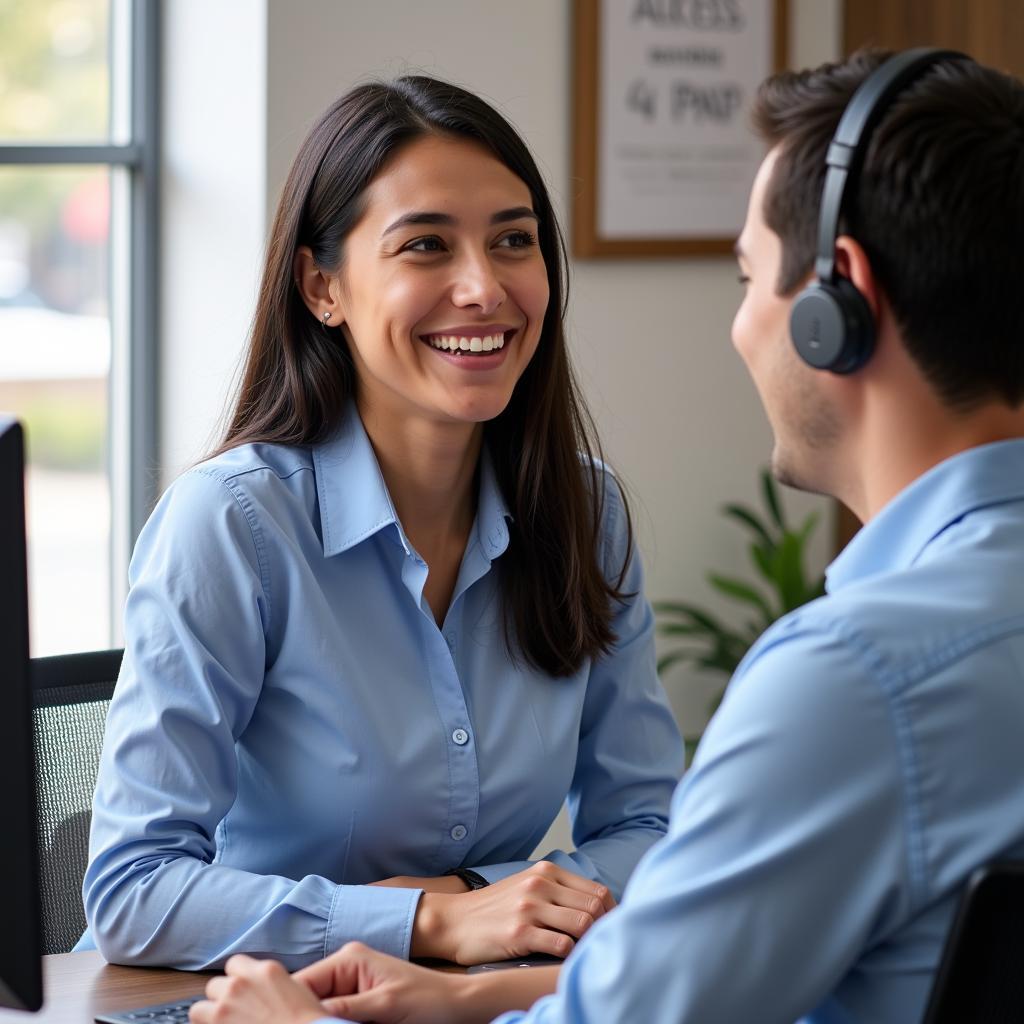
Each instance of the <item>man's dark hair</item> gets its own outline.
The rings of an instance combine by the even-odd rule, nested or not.
[[[907,349],[942,400],[951,408],[967,410],[994,398],[1016,407],[1024,400],[1024,286],[1020,272],[1024,232],[1024,83],[969,60],[949,60],[932,67],[893,100],[874,129],[858,179],[848,191],[840,232],[852,235],[863,246],[900,327]],[[780,153],[764,197],[764,221],[781,238],[783,254],[777,292],[791,294],[812,270],[817,248],[817,226],[827,149],[840,118],[858,85],[890,55],[879,51],[859,51],[843,62],[800,72],[783,72],[763,82],[751,114],[756,132]]]

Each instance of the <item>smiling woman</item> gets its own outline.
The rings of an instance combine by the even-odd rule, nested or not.
[[[399,955],[440,956],[467,964],[539,952],[562,955],[614,902],[639,858],[665,831],[670,796],[683,763],[680,740],[654,672],[653,625],[623,497],[604,465],[570,372],[562,330],[564,253],[545,186],[525,145],[502,117],[473,94],[426,77],[355,88],[326,111],[300,149],[275,216],[241,387],[220,449],[170,487],[139,540],[132,566],[124,665],[109,717],[95,805],[85,900],[92,938],[112,961],[196,968],[219,964],[236,951],[277,957],[294,969],[355,938]],[[527,859],[568,797],[577,849]]]

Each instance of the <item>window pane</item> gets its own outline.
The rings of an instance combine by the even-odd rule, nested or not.
[[[0,141],[15,142],[109,141],[110,134],[110,0],[0,0]]]
[[[0,408],[17,416],[25,424],[28,450],[27,490],[32,654],[37,656],[110,646],[110,496],[108,454],[108,384],[111,352],[109,302],[110,175],[106,167],[0,167]]]

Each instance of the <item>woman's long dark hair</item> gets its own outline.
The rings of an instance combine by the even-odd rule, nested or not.
[[[363,213],[365,188],[401,146],[430,133],[470,138],[483,144],[528,186],[539,222],[538,237],[547,270],[550,298],[538,347],[517,385],[506,410],[485,425],[485,437],[502,491],[513,515],[508,553],[501,561],[505,630],[509,651],[554,676],[572,675],[585,659],[608,651],[615,639],[611,624],[632,547],[632,525],[623,494],[628,540],[623,561],[612,580],[603,573],[601,523],[606,496],[599,441],[569,366],[563,331],[566,265],[564,244],[544,183],[529,151],[510,124],[483,100],[458,87],[420,75],[355,87],[327,110],[306,137],[287,178],[274,220],[243,375],[219,453],[250,441],[312,446],[330,436],[355,389],[354,366],[340,331],[325,331],[310,314],[293,280],[293,256],[300,245],[310,246],[317,266],[332,272],[342,265],[344,239]]]

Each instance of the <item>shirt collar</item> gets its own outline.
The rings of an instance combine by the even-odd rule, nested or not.
[[[393,525],[399,541],[408,554],[412,548],[402,528],[371,444],[354,403],[350,400],[334,436],[312,448],[320,513],[324,553],[328,557],[341,553],[387,527]],[[476,536],[482,551],[491,560],[507,549],[509,538],[507,521],[512,518],[500,489],[486,444],[481,454]]]
[[[313,454],[325,557],[329,557],[342,552],[392,524],[398,527],[400,539],[408,551],[409,545],[401,531],[396,512],[354,401],[349,401],[334,436],[313,448]]]
[[[489,560],[493,560],[507,549],[509,541],[508,521],[513,518],[499,486],[491,457],[485,441],[481,455],[480,466],[478,504],[476,523],[477,539],[481,550]]]
[[[971,512],[987,506],[1024,499],[1024,439],[1014,439],[980,446],[958,453],[930,469],[897,495],[861,529],[826,571],[826,589],[830,592],[876,574],[904,569],[914,564],[931,542],[953,524]]]

